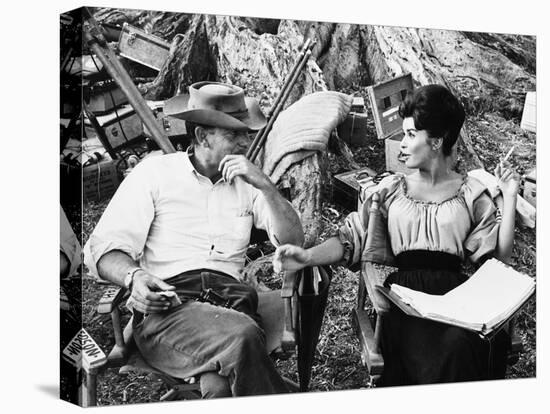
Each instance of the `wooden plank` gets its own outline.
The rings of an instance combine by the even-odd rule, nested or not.
[[[382,374],[384,366],[383,358],[381,353],[377,352],[378,347],[377,347],[374,339],[375,337],[367,311],[357,308],[352,310],[352,316],[358,335],[361,344],[362,352],[362,360],[367,367],[370,375],[378,375]]]

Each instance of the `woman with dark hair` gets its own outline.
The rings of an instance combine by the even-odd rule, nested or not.
[[[519,186],[519,177],[506,163],[501,163],[495,171],[502,194],[502,208],[500,213],[483,184],[475,178],[452,171],[452,156],[465,116],[463,107],[455,96],[445,87],[438,85],[428,85],[419,88],[407,96],[398,111],[403,121],[404,138],[401,143],[401,159],[407,167],[417,171],[409,175],[397,174],[386,177],[375,187],[370,189],[363,195],[364,203],[360,209],[347,217],[337,236],[307,250],[293,245],[280,246],[275,253],[274,266],[276,271],[301,269],[306,266],[336,263],[354,264],[360,262],[365,238],[371,197],[374,192],[379,193],[381,213],[386,220],[392,250],[396,258],[398,271],[390,274],[385,282],[387,286],[394,283],[431,294],[442,295],[466,281],[467,277],[460,272],[461,263],[467,258],[476,263],[492,255],[505,263],[510,259],[513,243],[516,200]],[[504,377],[509,336],[502,331],[489,342],[469,331],[455,327],[408,316],[397,309],[392,309],[384,320],[382,343],[385,366],[381,381],[382,385],[420,384],[478,380]]]

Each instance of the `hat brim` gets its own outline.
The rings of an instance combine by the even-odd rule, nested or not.
[[[267,122],[257,102],[254,98],[245,97],[245,104],[247,108],[247,112],[237,118],[224,112],[211,109],[188,109],[188,104],[190,96],[187,94],[176,96],[167,100],[164,107],[164,113],[169,116],[203,125],[224,128],[232,130],[258,130],[264,127]]]

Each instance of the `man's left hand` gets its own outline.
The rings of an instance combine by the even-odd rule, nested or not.
[[[229,183],[232,184],[235,178],[240,176],[243,180],[256,188],[261,190],[269,188],[272,184],[268,177],[256,165],[252,163],[243,155],[226,155],[221,161],[218,169],[221,173],[223,178]]]

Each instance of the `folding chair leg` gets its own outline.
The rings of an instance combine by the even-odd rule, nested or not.
[[[82,407],[92,407],[97,405],[97,371],[93,370],[89,372],[84,370],[83,375],[82,382],[79,389],[79,402]]]

